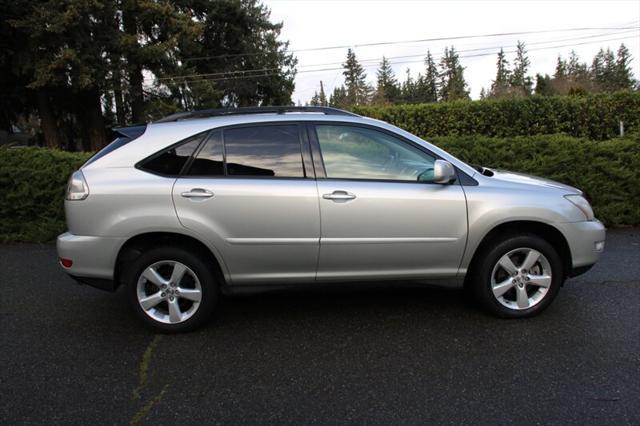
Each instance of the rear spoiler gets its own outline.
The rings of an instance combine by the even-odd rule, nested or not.
[[[112,131],[118,135],[125,137],[131,140],[135,139],[141,136],[146,130],[146,124],[141,125],[137,125],[126,127],[113,128]]]

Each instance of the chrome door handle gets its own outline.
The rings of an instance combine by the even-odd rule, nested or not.
[[[332,192],[334,193],[328,194],[323,194],[323,198],[328,200],[339,201],[346,201],[351,200],[356,198],[357,197],[353,194],[346,191],[338,190],[334,191]]]
[[[181,193],[181,196],[185,198],[210,198],[214,196],[213,192],[200,188],[194,188],[190,190],[191,191]]]

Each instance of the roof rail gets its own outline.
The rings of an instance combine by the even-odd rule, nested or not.
[[[266,106],[262,107],[250,107],[228,108],[211,109],[187,112],[176,113],[159,119],[154,123],[176,122],[174,121],[223,116],[270,113],[283,114],[291,112],[303,112],[322,113],[326,115],[357,116],[357,114],[331,107],[305,107],[283,106]]]

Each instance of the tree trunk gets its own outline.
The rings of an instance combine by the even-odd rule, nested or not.
[[[115,103],[116,115],[116,122],[120,125],[125,125],[126,121],[126,108],[123,95],[122,66],[122,52],[120,48],[118,48],[110,52],[110,56],[112,68],[112,83]],[[122,24],[119,15],[112,12],[110,16],[114,17],[114,30],[120,35]],[[119,2],[112,3],[118,7],[120,7]]]
[[[82,129],[83,143],[84,150],[96,151],[104,147],[107,143],[106,132],[100,99],[100,94],[99,89],[95,88],[80,92],[78,96],[78,104],[79,108],[78,113],[79,123]]]
[[[143,79],[142,68],[141,66],[134,64],[129,71],[129,79],[130,87],[129,91],[131,100],[131,105],[132,123],[142,123],[146,122],[144,111]]]
[[[88,120],[88,115],[81,100],[79,96],[77,96],[78,101],[77,103],[78,109],[76,113],[76,124],[79,135],[80,143],[80,149],[85,152],[92,152],[90,140],[89,128],[86,124]]]
[[[124,125],[126,122],[126,114],[124,102],[123,97],[122,88],[121,69],[120,71],[121,62],[119,61],[114,64],[113,75],[113,82],[114,94],[116,113],[116,120],[119,125]]]
[[[40,120],[46,146],[50,148],[61,148],[62,146],[63,138],[58,127],[56,118],[51,107],[51,100],[46,89],[41,88],[36,91],[36,98]]]
[[[11,133],[11,121],[9,113],[9,108],[7,105],[6,108],[3,101],[3,105],[0,109],[0,130],[4,130],[8,132],[9,133]]]
[[[138,37],[137,24],[135,14],[135,1],[130,1],[123,9],[123,22],[125,33],[136,39],[136,43],[134,47],[128,49],[125,55],[127,59],[129,79],[129,93],[131,101],[131,111],[133,123],[141,123],[145,122],[144,109],[143,80],[142,65],[141,65],[137,54],[140,47]]]

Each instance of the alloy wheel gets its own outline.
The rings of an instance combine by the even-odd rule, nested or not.
[[[517,310],[529,309],[541,302],[548,292],[552,282],[552,271],[548,259],[541,253],[535,249],[522,247],[508,252],[498,260],[491,273],[491,291],[500,304],[510,309]]]
[[[143,270],[137,281],[137,299],[140,306],[147,315],[156,321],[167,324],[177,324],[186,321],[196,313],[202,299],[202,288],[199,280],[194,271],[182,263],[171,260],[163,260],[154,263]]]

